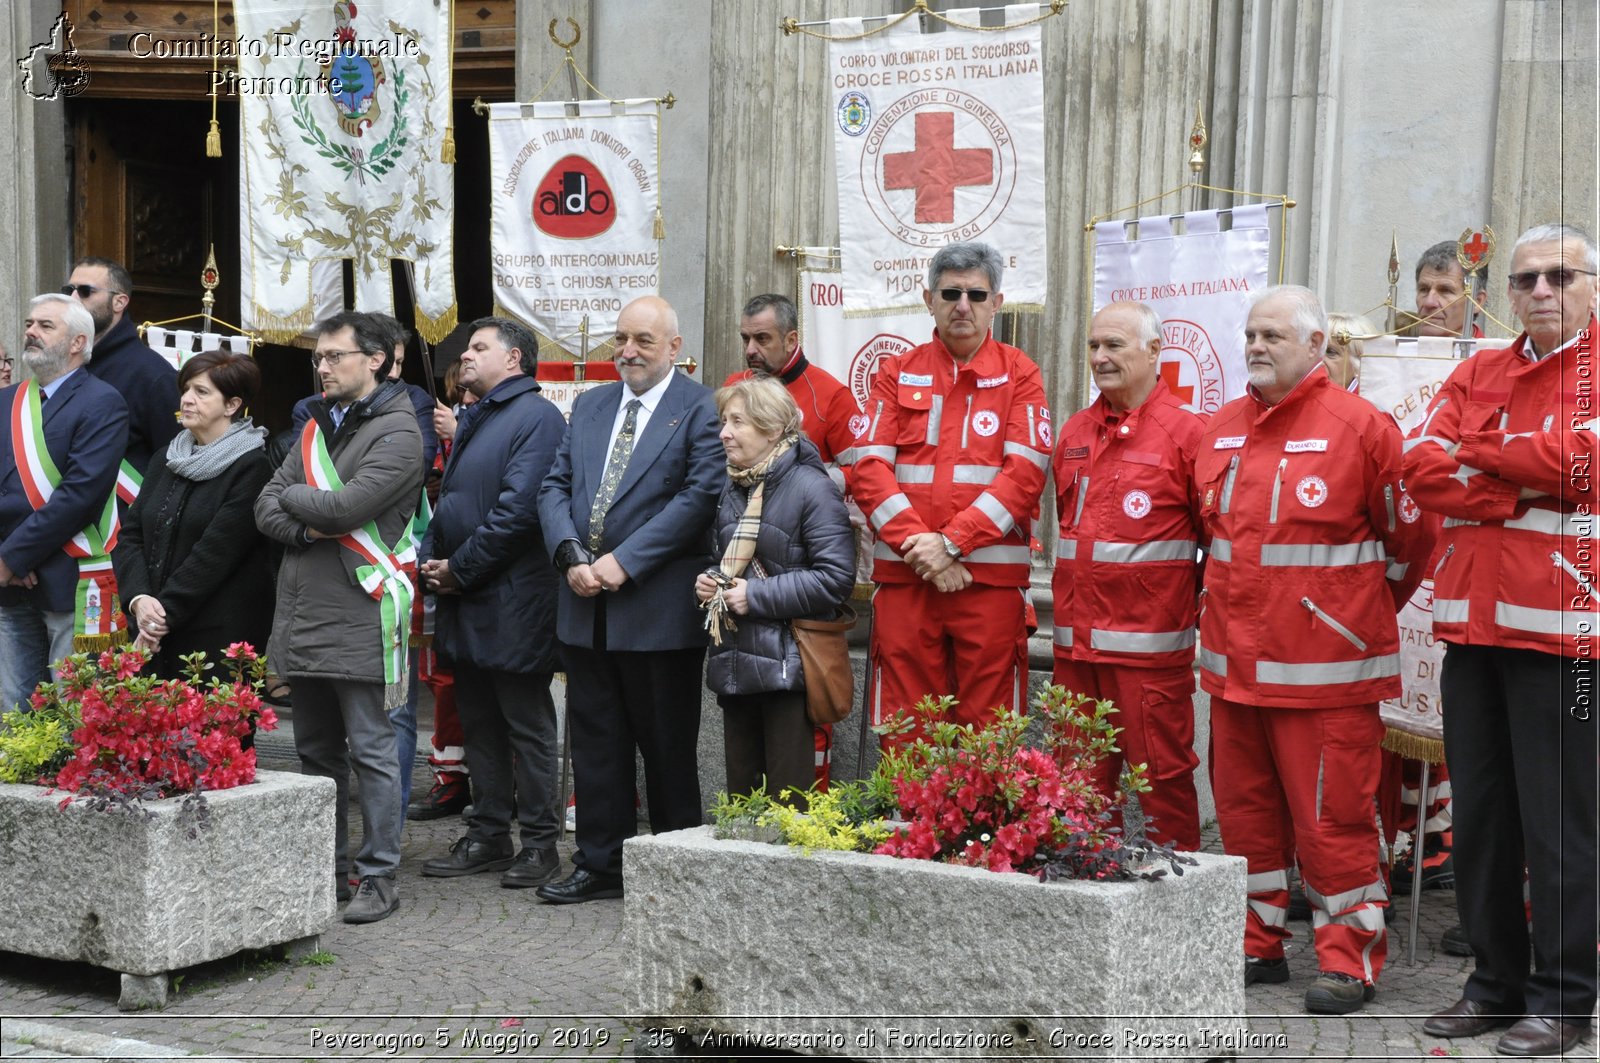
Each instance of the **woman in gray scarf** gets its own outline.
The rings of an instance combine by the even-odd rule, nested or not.
[[[123,524],[113,558],[120,593],[139,647],[150,656],[144,672],[170,678],[182,675],[182,656],[202,649],[215,669],[228,645],[243,641],[263,652],[271,625],[274,600],[265,538],[258,532],[252,511],[257,497],[273,472],[265,451],[265,431],[255,427],[245,413],[260,387],[261,373],[248,356],[213,351],[197,355],[182,366],[178,378],[180,431],[165,450],[153,455],[140,491]]]

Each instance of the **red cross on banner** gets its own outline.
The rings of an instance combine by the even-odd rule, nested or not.
[[[883,187],[892,190],[915,189],[915,220],[919,223],[945,223],[953,221],[955,216],[954,192],[957,187],[987,185],[993,183],[993,153],[987,148],[956,148],[954,144],[955,115],[951,112],[924,112],[915,114],[915,147],[913,151],[887,154],[883,162]]]
[[[1193,405],[1194,387],[1180,384],[1181,365],[1174,361],[1162,361],[1159,367],[1160,378],[1167,386],[1170,391],[1185,405]]]
[[[1463,251],[1474,264],[1481,262],[1490,245],[1485,241],[1481,232],[1473,232],[1470,241],[1463,246]]]

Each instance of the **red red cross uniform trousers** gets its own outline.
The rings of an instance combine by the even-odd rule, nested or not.
[[[800,409],[802,430],[817,448],[830,476],[843,493],[845,489],[844,477],[839,465],[839,456],[853,445],[854,437],[850,422],[860,411],[851,391],[825,370],[810,363],[805,357],[803,349],[797,348],[794,355],[777,376]],[[832,725],[820,725],[813,728],[816,757],[816,782],[819,790],[826,790],[829,783]],[[725,386],[753,377],[754,370],[746,369],[732,374],[725,381]]]
[[[1123,761],[1146,764],[1150,792],[1139,797],[1151,837],[1191,851],[1200,847],[1200,828],[1194,774],[1193,658],[1200,530],[1192,485],[1194,459],[1203,424],[1159,379],[1142,405],[1124,413],[1111,408],[1103,396],[1063,424],[1053,462],[1060,533],[1054,577],[1054,681],[1075,692],[1115,702],[1120,751],[1100,764],[1096,783],[1107,793],[1116,791]]]
[[[1030,580],[1030,535],[1050,458],[1052,425],[1039,370],[1023,351],[987,337],[966,366],[959,365],[936,334],[930,342],[882,362],[851,450],[842,457],[852,493],[878,537],[874,550],[875,595],[870,674],[871,719],[879,724],[927,694],[956,696],[955,722],[983,724],[997,705],[1024,710],[1027,681],[1026,595]],[[955,546],[972,577],[971,587],[941,594],[903,561],[900,550],[910,536],[926,532],[942,533]]]
[[[1224,406],[1207,426],[1197,453],[1195,481],[1209,547],[1198,621],[1200,684],[1211,696],[1211,775],[1225,852],[1248,858],[1247,955],[1270,960],[1282,957],[1287,928],[1288,871],[1296,855],[1313,911],[1314,942],[1320,968],[1374,983],[1384,962],[1386,892],[1379,868],[1374,806],[1382,732],[1377,702],[1401,694],[1396,613],[1420,582],[1431,542],[1430,528],[1400,485],[1401,438],[1391,419],[1360,398],[1334,386],[1319,364],[1277,405],[1267,406],[1251,393]]]

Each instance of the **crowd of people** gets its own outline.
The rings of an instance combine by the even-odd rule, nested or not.
[[[206,353],[175,372],[132,336],[125,270],[86,258],[63,290],[32,301],[21,355],[32,376],[0,391],[14,425],[0,452],[0,698],[14,706],[72,646],[119,638],[113,567],[133,637],[165,674],[179,654],[263,634],[271,598],[269,661],[293,690],[295,743],[305,768],[340,785],[334,876],[350,923],[392,914],[421,676],[442,708],[433,747],[440,782],[412,814],[448,814],[470,799],[464,836],[422,869],[441,878],[490,872],[557,905],[623,896],[622,843],[636,831],[635,760],[642,756],[647,817],[657,833],[701,823],[697,756],[703,683],[722,709],[729,788],[800,789],[825,779],[830,735],[809,721],[791,620],[832,618],[854,586],[859,521],[869,527],[875,612],[863,705],[879,725],[926,694],[952,695],[955,722],[980,724],[995,706],[1026,710],[1034,529],[1048,480],[1055,487],[1054,680],[1117,705],[1120,749],[1098,781],[1113,790],[1123,761],[1147,765],[1143,809],[1153,838],[1185,850],[1200,846],[1193,698],[1196,680],[1211,698],[1210,770],[1223,849],[1248,860],[1244,983],[1286,982],[1292,871],[1302,880],[1319,974],[1304,997],[1308,1012],[1345,1015],[1373,999],[1386,955],[1390,875],[1379,859],[1380,701],[1401,695],[1397,611],[1431,573],[1453,799],[1452,856],[1464,940],[1477,962],[1459,1000],[1423,1024],[1434,1036],[1469,1037],[1508,1024],[1497,1048],[1508,1055],[1565,1051],[1585,1037],[1596,997],[1593,519],[1595,240],[1564,224],[1524,232],[1512,252],[1507,292],[1524,333],[1459,364],[1410,439],[1358,392],[1363,318],[1330,318],[1312,290],[1284,285],[1252,293],[1242,342],[1250,387],[1207,419],[1187,410],[1160,376],[1161,319],[1148,305],[1113,302],[1088,322],[1086,360],[1098,397],[1057,425],[1038,365],[990,328],[1004,302],[1002,255],[983,243],[948,244],[931,259],[923,297],[934,324],[929,341],[881,362],[865,405],[803,354],[793,302],[764,294],[745,306],[740,331],[748,366],[715,392],[674,369],[683,342],[674,308],[654,295],[626,304],[614,334],[617,381],[583,391],[565,419],[536,383],[536,338],[517,321],[475,320],[454,375],[473,404],[446,410],[395,378],[407,336],[383,315],[343,312],[314,327],[319,394],[306,401],[279,460],[247,417],[260,377],[249,358]],[[1417,332],[1461,335],[1466,288],[1434,247],[1418,266]],[[562,877],[554,672],[564,671],[577,808],[576,852]],[[350,864],[345,789],[358,777],[363,841]],[[107,542],[113,506],[125,504],[120,541]],[[1444,815],[1419,793],[1416,819]]]

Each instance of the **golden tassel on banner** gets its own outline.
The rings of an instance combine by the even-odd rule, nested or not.
[[[664,240],[665,236],[664,218],[658,203],[655,211],[653,229],[653,238],[658,241]]]
[[[455,164],[457,160],[456,147],[452,124],[445,131],[441,147],[441,156],[440,161],[445,164]]]
[[[442,342],[458,325],[458,304],[453,303],[437,317],[430,317],[419,308],[414,310],[414,318],[417,331],[429,344],[436,345]]]
[[[453,73],[455,46],[455,7],[454,0],[448,0],[448,26],[446,61],[446,84],[445,97],[447,101],[453,101]],[[453,103],[447,105],[449,116],[441,144],[440,163],[454,165],[457,161],[457,153],[453,125]]]
[[[211,82],[212,87],[209,94],[211,99],[211,114],[209,128],[205,138],[205,155],[210,158],[220,158],[222,154],[220,130],[217,118],[217,86],[220,80],[218,73],[218,60],[220,49],[213,48],[213,68]],[[221,0],[213,0],[213,40],[219,36],[220,18],[219,6]]]
[[[1381,743],[1381,747],[1406,759],[1424,761],[1434,764],[1444,762],[1444,748],[1442,740],[1415,734],[1397,729],[1393,727],[1388,727]]]

